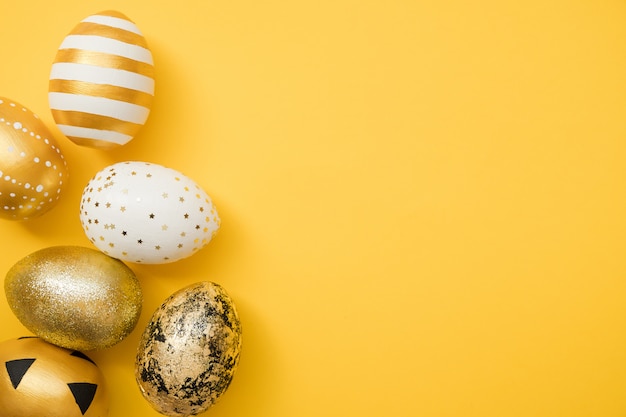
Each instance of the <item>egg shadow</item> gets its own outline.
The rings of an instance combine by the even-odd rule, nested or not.
[[[278,351],[275,340],[271,340],[271,333],[267,323],[263,321],[261,313],[255,310],[253,306],[239,299],[235,298],[236,307],[242,324],[242,348],[239,364],[231,383],[229,387],[216,404],[209,409],[206,414],[217,417],[226,417],[236,415],[250,415],[251,405],[254,404],[255,415],[268,415],[271,404],[276,402],[281,391],[275,388],[282,385],[280,380],[283,374],[278,368]]]

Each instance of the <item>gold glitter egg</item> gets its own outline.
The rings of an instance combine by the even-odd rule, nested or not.
[[[50,72],[49,85],[49,103],[53,118],[61,131],[76,144],[105,149],[118,147],[127,143],[134,138],[149,116],[154,92],[154,74],[152,54],[142,33],[128,17],[118,11],[105,11],[86,17],[64,38],[58,50]]]
[[[4,365],[0,369],[0,415],[4,417],[28,417],[35,416],[58,417],[104,417],[108,415],[109,405],[109,397],[104,377],[96,363],[83,353],[79,351],[65,349],[48,343],[37,337],[23,337],[18,339],[6,340],[0,344],[0,362]]]
[[[135,376],[143,396],[154,409],[167,416],[189,416],[205,412],[221,398],[231,383],[239,362],[242,340],[241,324],[233,301],[224,288],[215,283],[206,281],[193,284],[174,293],[155,311],[140,340],[135,366]]]
[[[0,96],[0,218],[12,220],[25,220],[41,215],[53,207],[60,197],[68,176],[67,164],[61,151],[49,130],[36,114],[15,101]]]
[[[77,246],[56,246],[39,250],[21,259],[10,268],[5,279],[5,293],[10,308],[23,325],[36,335],[51,343],[70,349],[89,350],[109,347],[123,340],[136,326],[142,308],[142,293],[140,285],[133,271],[123,263],[96,250]]]

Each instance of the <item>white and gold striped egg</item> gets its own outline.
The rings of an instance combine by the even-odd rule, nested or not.
[[[63,134],[78,145],[107,149],[124,145],[134,138],[149,116],[154,92],[154,70],[152,54],[143,35],[136,25],[124,15],[116,11],[105,11],[86,17],[65,37],[60,46],[50,72],[49,103],[54,120]]]

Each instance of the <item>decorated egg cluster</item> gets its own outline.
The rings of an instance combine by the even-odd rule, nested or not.
[[[7,304],[20,322],[33,335],[0,342],[0,415],[8,417],[46,416],[107,416],[109,396],[115,395],[107,385],[100,369],[83,351],[108,349],[126,338],[138,325],[143,303],[141,282],[127,263],[162,264],[175,262],[194,255],[214,238],[220,226],[220,218],[210,196],[197,182],[174,169],[146,161],[122,161],[99,170],[84,187],[76,213],[88,242],[94,247],[60,245],[39,249],[22,257],[6,272],[4,287]],[[150,114],[155,85],[152,54],[142,33],[132,21],[118,11],[106,11],[86,17],[62,40],[51,68],[48,95],[51,114],[59,130],[74,144],[105,150],[122,146],[135,137]],[[134,366],[137,389],[155,410],[166,416],[189,416],[204,412],[219,400],[230,385],[238,365],[242,341],[240,320],[233,300],[222,286],[208,280],[184,287],[169,296],[154,313],[141,334]],[[26,221],[50,211],[63,194],[69,170],[58,143],[39,117],[18,102],[0,96],[0,217],[7,220]]]

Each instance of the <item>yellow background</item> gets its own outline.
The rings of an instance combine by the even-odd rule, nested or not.
[[[244,328],[244,347],[238,372],[224,397],[207,416],[301,416],[625,416],[626,404],[626,2],[621,0],[425,1],[420,0],[214,1],[11,1],[0,14],[0,95],[12,98],[39,114],[55,135],[71,167],[70,187],[54,210],[27,223],[0,222],[1,277],[20,258],[42,247],[63,244],[90,245],[79,224],[78,208],[83,186],[96,171],[116,161],[141,160],[176,168],[198,182],[213,198],[224,223],[211,245],[187,260],[164,266],[133,266],[145,291],[144,310],[137,328],[125,341],[107,350],[92,353],[111,385],[111,417],[157,415],[142,398],[132,376],[137,339],[155,308],[172,292],[200,279],[220,282],[236,301]],[[142,29],[155,57],[157,93],[148,123],[131,144],[110,152],[78,147],[60,135],[47,106],[49,68],[64,36],[85,16],[108,8],[124,12]],[[26,333],[1,297],[2,339]]]

